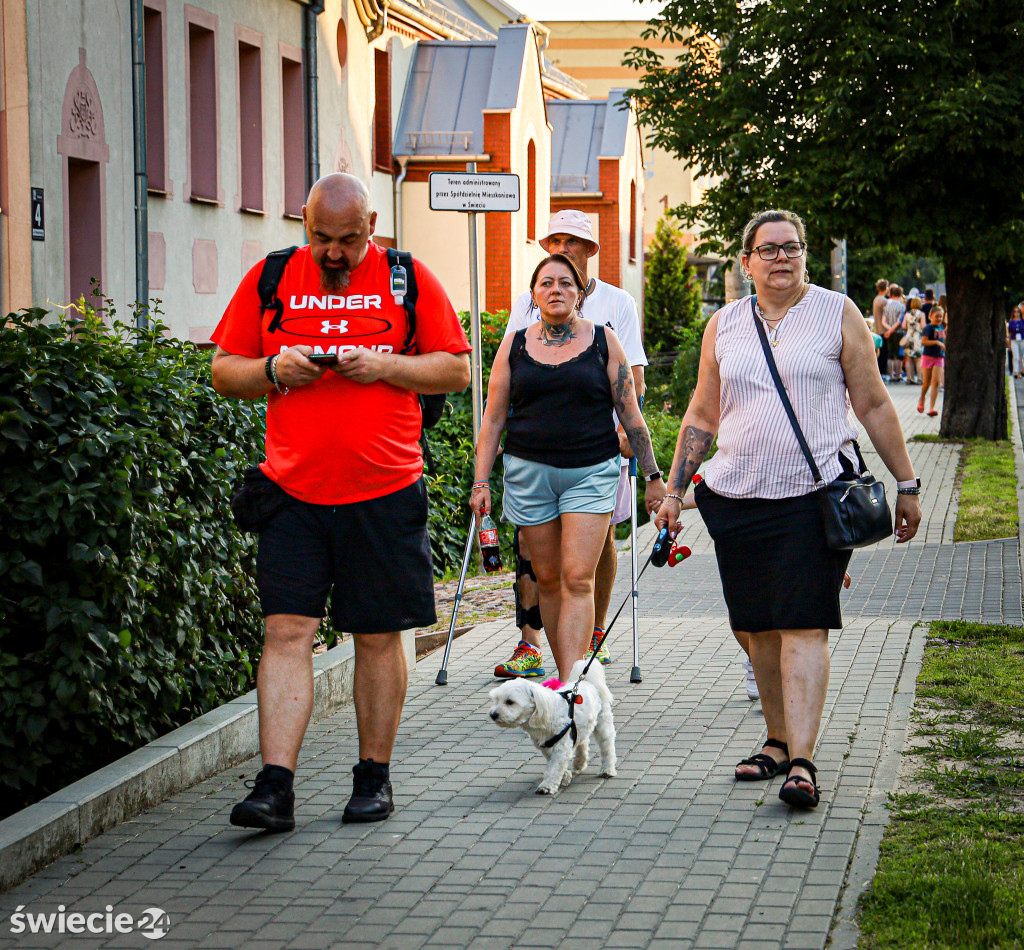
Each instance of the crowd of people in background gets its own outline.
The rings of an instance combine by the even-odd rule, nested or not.
[[[927,289],[920,297],[915,289],[908,296],[900,285],[880,279],[876,282],[876,295],[872,303],[872,313],[866,319],[873,335],[879,372],[886,383],[902,383],[922,386],[917,410],[925,413],[925,399],[929,398],[928,416],[937,416],[936,401],[944,383],[945,332],[948,319],[945,293],[936,302],[933,290]],[[1024,320],[1020,320],[1021,308],[1016,308],[1018,317],[1022,359],[1024,359]]]

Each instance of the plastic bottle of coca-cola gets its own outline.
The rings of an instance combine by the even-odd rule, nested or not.
[[[478,541],[480,546],[483,566],[486,572],[491,573],[501,570],[502,565],[500,555],[498,529],[489,514],[484,514],[479,522]]]

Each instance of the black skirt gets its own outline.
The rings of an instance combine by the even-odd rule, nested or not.
[[[713,540],[732,629],[749,632],[808,629],[837,629],[842,627],[839,594],[852,551],[833,551],[827,546],[819,504],[811,494],[786,499],[732,499],[717,494],[702,482],[696,486],[694,495],[697,506]]]

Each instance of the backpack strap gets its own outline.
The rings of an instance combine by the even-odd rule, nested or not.
[[[411,353],[415,347],[415,339],[416,319],[415,306],[418,295],[413,256],[410,252],[387,247],[386,253],[389,269],[400,265],[406,270],[406,291],[404,297],[404,307],[407,313],[408,325],[406,339],[399,353],[406,354]]]
[[[283,313],[283,303],[277,296],[277,289],[286,266],[292,255],[297,249],[297,245],[269,253],[263,265],[257,287],[262,313],[268,310],[274,310],[274,316],[268,328],[269,333],[275,332],[280,326]]]

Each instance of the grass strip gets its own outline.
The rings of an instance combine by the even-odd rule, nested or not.
[[[990,540],[1013,537],[1018,533],[1018,515],[1014,448],[1011,442],[976,439],[963,442],[955,481],[959,489],[959,504],[953,540],[959,542]],[[928,442],[957,442],[928,434],[914,436],[915,441]]]
[[[859,904],[860,950],[998,950],[1024,947],[1024,742],[1021,732],[1024,717],[1024,629],[957,622],[933,622],[919,679],[914,714],[918,744],[907,750],[917,764],[904,779],[913,791],[891,797],[892,819],[884,834],[876,876]]]
[[[957,519],[954,531],[954,542],[975,541],[1012,537],[1018,534],[1018,519],[1014,449],[1011,442],[1005,441],[972,440],[964,445],[960,461],[961,487]]]

